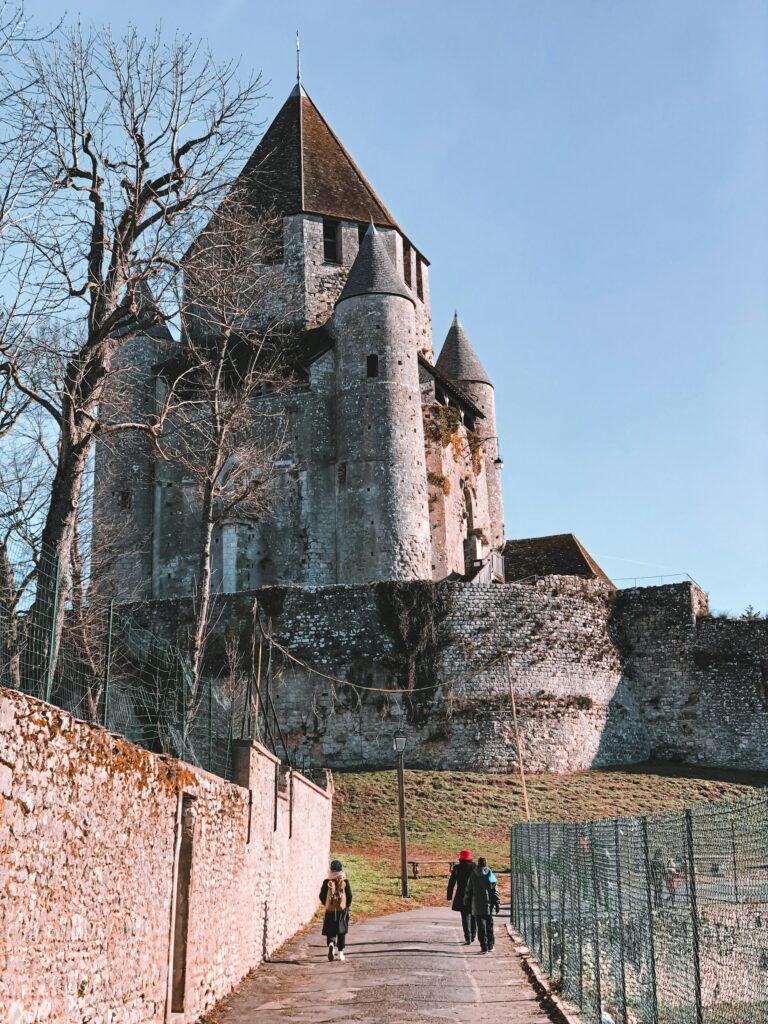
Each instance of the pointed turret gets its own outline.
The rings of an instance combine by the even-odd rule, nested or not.
[[[371,295],[387,295],[400,296],[415,305],[414,299],[392,263],[384,238],[371,223],[364,236],[346,282],[338,300],[337,304],[354,296]]]
[[[467,382],[480,383],[493,386],[467,336],[456,312],[437,361],[435,365],[438,371],[451,380],[458,382]]]
[[[485,455],[485,480],[487,492],[492,547],[500,551],[505,538],[503,502],[500,473],[502,463],[500,459],[495,414],[494,388],[467,336],[456,312],[436,364],[436,369],[460,388],[483,412],[484,420],[480,433],[483,439],[483,448]]]

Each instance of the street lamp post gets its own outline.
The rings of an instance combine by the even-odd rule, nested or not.
[[[407,864],[407,840],[405,808],[404,769],[404,752],[406,744],[406,735],[399,729],[393,736],[393,747],[397,756],[399,808],[399,816],[401,859],[401,891],[403,897],[409,897]]]

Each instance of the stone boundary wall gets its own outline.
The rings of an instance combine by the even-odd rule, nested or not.
[[[400,697],[335,685],[292,665],[283,666],[273,679],[272,697],[296,758],[341,769],[392,766],[392,733],[402,720],[409,734],[408,762],[412,767],[509,771],[517,768],[506,667],[503,661],[478,674],[477,669],[509,648],[528,770],[567,770],[647,759],[648,749],[643,726],[631,695],[622,691],[622,657],[607,628],[616,603],[613,589],[574,578],[550,577],[535,584],[477,586],[463,583],[271,588],[217,598],[217,634],[210,649],[212,671],[223,662],[223,635],[239,628],[243,652],[250,651],[253,598],[260,600],[262,620],[281,644],[315,668],[367,687],[389,689],[414,685],[418,690]],[[165,601],[146,606],[144,622],[162,636],[181,638],[189,608],[184,601]]]
[[[258,745],[241,744],[236,751],[236,786],[176,760],[147,752],[119,737],[80,721],[54,707],[10,690],[0,690],[0,1018],[6,1024],[66,1024],[108,1021],[112,1024],[190,1024],[233,988],[245,974],[312,918],[329,857],[332,793],[330,775],[324,791],[297,773],[285,772],[276,758]]]
[[[768,771],[768,620],[746,620],[709,617],[705,593],[691,583],[621,591],[611,627],[623,657],[626,689],[631,692],[642,717],[651,756],[656,759],[757,771]]]
[[[293,665],[284,666],[275,673],[271,694],[295,757],[341,769],[392,765],[391,735],[401,721],[409,733],[408,760],[412,767],[509,771],[517,768],[506,661],[478,673],[478,669],[508,649],[528,771],[564,771],[657,759],[759,770],[768,769],[768,622],[710,619],[705,594],[692,583],[618,591],[599,581],[553,575],[528,584],[412,583],[311,588],[274,587],[219,597],[209,667],[216,674],[224,662],[224,634],[239,634],[245,660],[252,646],[253,600],[259,600],[263,624],[292,653],[316,669],[371,688],[418,687],[412,694],[397,697],[330,683]],[[187,601],[154,602],[137,612],[158,634],[182,640],[188,619]]]

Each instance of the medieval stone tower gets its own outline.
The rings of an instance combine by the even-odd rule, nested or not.
[[[372,225],[367,231],[336,306],[332,324],[336,340],[336,403],[338,424],[358,424],[356,429],[340,430],[337,440],[337,573],[342,580],[355,583],[378,579],[423,579],[432,577],[421,397],[415,335],[415,300],[396,272],[382,238]]]
[[[278,216],[282,229],[275,258],[252,269],[264,282],[264,307],[257,312],[265,324],[283,319],[297,338],[295,368],[300,384],[285,395],[265,395],[253,418],[268,409],[286,442],[270,478],[270,513],[221,525],[214,538],[217,588],[228,593],[270,584],[320,585],[388,580],[501,579],[504,525],[493,387],[456,317],[436,364],[433,355],[427,260],[398,225],[302,87],[297,84],[239,176],[251,209]],[[185,595],[193,589],[199,565],[196,486],[174,463],[158,461],[136,438],[97,452],[95,480],[95,531],[102,550],[111,547],[111,588],[117,597],[159,598]],[[120,404],[146,416],[159,398],[153,374],[179,343],[158,333],[129,342],[122,357]]]

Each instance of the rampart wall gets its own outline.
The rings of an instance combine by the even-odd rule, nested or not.
[[[324,791],[296,773],[284,773],[278,760],[259,746],[244,743],[237,749],[235,785],[169,758],[151,754],[106,731],[92,727],[51,706],[13,691],[0,690],[0,1019],[8,1024],[98,1021],[127,1024],[195,1021],[258,963],[312,917],[329,853],[332,783]]]
[[[409,732],[408,763],[419,767],[505,771],[516,768],[507,662],[516,694],[527,769],[561,771],[637,762],[654,758],[759,770],[768,767],[768,622],[711,619],[704,593],[691,584],[616,591],[600,581],[552,576],[530,584],[489,585],[409,583],[303,589],[274,587],[220,598],[216,616],[218,636],[210,648],[211,670],[222,663],[224,631],[239,630],[244,651],[250,651],[253,599],[258,599],[264,628],[304,663],[369,690],[331,682],[287,662],[274,672],[270,691],[294,756],[341,769],[390,765],[392,732],[401,721]],[[165,635],[179,637],[184,631],[188,604],[158,601],[143,612],[149,625]],[[379,692],[397,688],[412,690],[401,697]]]

